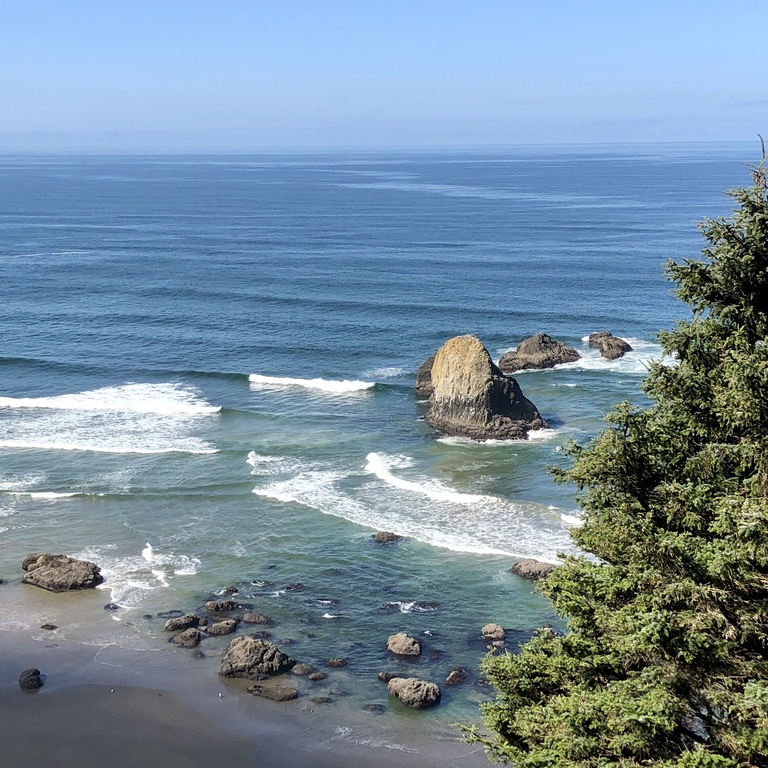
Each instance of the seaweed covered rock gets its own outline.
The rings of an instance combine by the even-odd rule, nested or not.
[[[65,555],[47,554],[35,554],[27,555],[22,564],[22,570],[24,570],[23,582],[54,592],[62,592],[94,588],[103,582],[99,566],[91,562],[77,559]]]
[[[518,346],[516,351],[505,353],[499,361],[498,367],[504,373],[513,373],[518,370],[539,369],[551,368],[559,364],[574,362],[580,359],[579,352],[544,333],[538,333],[525,340]]]
[[[219,674],[224,677],[260,680],[289,671],[296,664],[295,660],[282,652],[271,642],[249,636],[235,638],[229,645],[222,659]]]
[[[465,335],[449,339],[436,354],[431,373],[433,389],[429,410],[425,417],[426,422],[441,432],[480,440],[489,439],[523,439],[529,430],[546,427],[534,404],[524,396],[516,380],[505,376],[492,361],[488,352],[476,336]]]

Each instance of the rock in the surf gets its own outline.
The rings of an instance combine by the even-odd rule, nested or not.
[[[520,560],[510,568],[510,572],[520,577],[535,581],[549,575],[556,567],[554,564],[542,562],[531,558],[525,558]]]
[[[196,647],[201,642],[202,634],[196,627],[190,627],[172,637],[169,641],[170,642],[181,647],[190,648]]]
[[[444,684],[450,686],[458,685],[465,681],[467,677],[467,671],[463,668],[453,668],[444,680]]]
[[[441,692],[438,685],[418,678],[393,678],[388,683],[388,692],[406,706],[418,709],[423,709],[435,706],[440,702]]]
[[[91,562],[77,559],[64,555],[34,553],[27,556],[21,565],[24,571],[23,582],[54,592],[63,592],[93,588],[102,583],[104,579],[101,575],[99,566]]]
[[[523,341],[514,352],[506,352],[499,361],[498,367],[505,374],[513,373],[520,370],[551,368],[559,364],[574,362],[580,359],[579,352],[544,333],[538,333]]]
[[[207,627],[206,631],[211,635],[221,636],[233,633],[237,627],[237,620],[233,618],[229,618],[214,623]]]
[[[250,685],[246,691],[252,695],[268,699],[279,702],[284,702],[297,699],[299,694],[296,688],[280,684],[256,684]]]
[[[193,627],[197,627],[199,623],[199,618],[194,614],[189,613],[179,617],[168,618],[163,628],[167,631],[173,631],[184,630]]]
[[[523,439],[529,430],[547,427],[534,404],[524,396],[516,380],[505,376],[492,361],[488,352],[476,336],[465,335],[449,339],[436,354],[431,375],[434,390],[430,398],[430,407],[424,420],[436,429],[451,435],[463,436],[478,440],[493,439]]]
[[[222,659],[219,674],[224,677],[231,678],[242,678],[254,680],[262,680],[274,675],[278,675],[288,671],[296,664],[295,660],[282,652],[272,642],[248,636],[235,638],[229,645]]]
[[[19,685],[22,690],[36,690],[42,687],[44,684],[40,670],[36,668],[29,668],[22,671],[19,676],[18,681]]]
[[[416,377],[415,390],[416,394],[420,396],[427,397],[431,395],[433,390],[431,373],[435,355],[431,355],[425,362],[421,364],[417,371]]]
[[[482,627],[481,633],[484,638],[492,640],[504,640],[506,636],[506,633],[503,627],[495,623],[489,623]]]
[[[612,333],[605,331],[589,334],[588,341],[590,346],[598,348],[602,356],[609,360],[618,359],[628,352],[633,351],[631,346],[626,340],[613,336]]]
[[[393,543],[402,540],[403,537],[399,535],[392,532],[385,531],[381,531],[372,535],[372,538],[375,543],[382,544]]]
[[[254,624],[269,625],[273,622],[266,616],[260,613],[247,612],[243,615],[242,620],[245,623],[250,624]]]
[[[387,641],[386,647],[388,651],[394,654],[406,656],[417,656],[421,654],[422,650],[421,642],[417,639],[410,636],[404,633],[398,633],[389,637]]]
[[[235,610],[241,606],[235,600],[225,599],[222,600],[213,600],[205,602],[205,609],[210,612],[226,612]]]

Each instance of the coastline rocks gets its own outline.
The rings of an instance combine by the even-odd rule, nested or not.
[[[185,630],[192,627],[197,627],[199,623],[198,617],[194,614],[186,614],[182,616],[174,618],[169,618],[164,625],[164,629],[167,631],[172,631]]]
[[[190,627],[171,638],[169,642],[184,648],[194,648],[201,642],[202,634],[196,627]]]
[[[211,635],[218,636],[226,635],[235,632],[237,625],[237,620],[232,618],[226,619],[214,623],[207,627],[206,631]]]
[[[398,633],[389,637],[387,641],[386,647],[388,651],[394,654],[408,656],[417,656],[421,654],[422,650],[421,643],[418,639],[411,637],[404,633]]]
[[[466,670],[462,668],[453,668],[444,680],[444,684],[450,686],[458,685],[465,681],[467,676]]]
[[[257,613],[249,612],[242,615],[242,621],[247,624],[254,624],[267,625],[271,624],[271,620],[263,614]]]
[[[22,671],[19,676],[18,681],[19,685],[22,690],[36,690],[44,686],[44,682],[42,679],[40,670],[36,668],[29,668]]]
[[[541,369],[551,368],[559,364],[574,362],[581,358],[578,352],[544,333],[538,333],[522,342],[517,348],[515,352],[506,352],[499,361],[498,367],[504,373],[513,373],[518,370]]]
[[[547,576],[557,567],[554,564],[542,562],[531,558],[523,558],[516,563],[508,570],[512,573],[523,578],[535,581]]]
[[[506,639],[506,633],[503,627],[494,623],[489,623],[482,627],[481,632],[482,636],[487,639],[500,641]]]
[[[262,680],[268,677],[286,672],[296,664],[295,660],[283,653],[271,642],[247,636],[234,639],[229,645],[222,659],[219,674],[224,677],[231,678],[244,678],[254,680]]]
[[[341,668],[346,667],[348,662],[345,658],[332,658],[326,661],[326,666],[333,668]]]
[[[64,555],[46,554],[35,554],[27,555],[22,564],[22,568],[25,572],[22,582],[54,592],[64,592],[68,591],[94,588],[103,582],[99,567],[92,562],[81,560]]]
[[[441,698],[441,692],[438,685],[418,678],[392,678],[388,684],[388,692],[406,706],[418,709],[424,709],[437,705]]]
[[[403,537],[399,535],[392,532],[384,531],[380,531],[372,535],[373,541],[378,544],[384,544],[391,543],[402,540]]]
[[[253,684],[247,688],[247,692],[252,695],[268,699],[279,702],[289,701],[298,698],[298,690],[292,687],[278,684],[274,685],[269,685]]]
[[[626,353],[632,351],[631,345],[623,339],[616,337],[611,333],[606,331],[589,334],[588,340],[589,346],[596,347],[599,349],[601,355],[607,359],[612,360],[622,357]]]
[[[430,407],[424,419],[433,428],[445,433],[479,440],[492,439],[523,439],[529,430],[546,427],[534,404],[525,397],[515,379],[506,377],[492,361],[488,352],[476,336],[465,335],[450,339],[437,352],[432,368],[431,378],[434,389],[430,398]]]
[[[432,355],[418,368],[416,376],[415,391],[417,395],[427,397],[431,396],[433,390],[431,373],[433,364],[436,356]]]
[[[212,612],[226,612],[234,610],[240,607],[236,601],[232,600],[228,600],[213,600],[205,602],[205,610]]]
[[[311,665],[306,663],[297,663],[291,668],[291,673],[298,676],[307,676],[315,672],[315,668]]]

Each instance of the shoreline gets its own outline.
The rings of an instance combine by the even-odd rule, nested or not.
[[[305,695],[289,703],[275,703],[246,694],[247,681],[224,681],[219,678],[216,652],[201,658],[172,647],[126,648],[112,641],[99,640],[99,623],[112,620],[100,607],[101,616],[94,615],[94,601],[82,595],[53,595],[19,585],[0,585],[4,596],[20,600],[34,594],[31,616],[40,616],[39,605],[48,605],[52,621],[62,621],[64,615],[77,614],[76,634],[88,633],[87,618],[95,620],[92,640],[66,638],[62,632],[18,627],[0,628],[0,734],[13,764],[21,764],[32,745],[37,758],[72,762],[84,766],[104,766],[106,753],[114,768],[127,768],[149,758],[168,766],[202,766],[231,754],[231,764],[264,768],[340,768],[353,765],[374,768],[399,768],[412,765],[475,768],[489,765],[481,748],[461,742],[457,729],[448,730],[424,712],[391,710],[386,719],[372,712],[344,708],[341,702],[316,706]],[[44,674],[45,686],[37,692],[21,691],[17,682],[20,671],[35,666]]]

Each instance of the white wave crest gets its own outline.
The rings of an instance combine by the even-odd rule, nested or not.
[[[299,387],[337,394],[345,394],[369,390],[375,386],[375,382],[371,382],[356,380],[328,380],[320,378],[306,379],[286,377],[275,377],[256,374],[251,374],[248,379],[252,386],[263,387],[283,388],[290,387]]]
[[[438,481],[430,480],[421,482],[411,481],[396,476],[391,472],[391,468],[404,466],[403,457],[388,457],[386,454],[372,453],[367,454],[365,470],[374,474],[382,481],[397,488],[426,496],[437,501],[446,501],[461,504],[473,504],[491,499],[482,495],[468,494],[457,492],[444,487]],[[406,467],[411,461],[405,457]]]
[[[246,461],[252,468],[251,475],[278,475],[297,470],[301,465],[300,460],[294,459],[287,457],[260,454],[255,451],[251,451],[248,455]]]
[[[396,378],[413,372],[406,368],[397,366],[384,366],[364,371],[362,375],[375,380]]]
[[[196,393],[177,384],[159,383],[155,384],[130,384],[50,397],[24,398],[0,397],[0,408],[19,409],[42,409],[88,411],[110,411],[168,415],[178,414],[189,415],[206,415],[220,412],[221,407],[211,405],[200,398]]]

